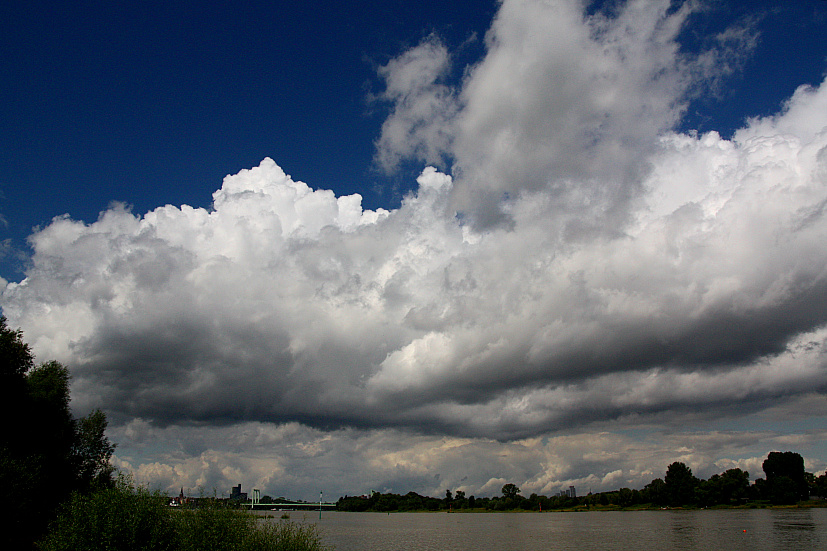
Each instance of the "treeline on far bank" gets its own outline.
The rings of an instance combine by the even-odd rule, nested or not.
[[[782,505],[788,505],[807,500],[812,496],[827,497],[827,472],[818,476],[805,471],[803,458],[798,452],[770,452],[762,466],[765,476],[750,484],[749,473],[738,468],[730,469],[704,480],[695,477],[689,467],[681,462],[674,462],[668,467],[664,477],[654,479],[642,489],[621,488],[617,490],[572,497],[567,495],[545,496],[533,493],[528,497],[522,496],[518,487],[510,483],[503,486],[501,496],[477,498],[459,490],[453,493],[448,489],[444,498],[427,497],[411,491],[404,495],[372,492],[370,496],[345,496],[337,501],[337,510],[359,512],[382,512],[474,510],[505,511],[512,510],[543,511],[580,508],[641,508]]]

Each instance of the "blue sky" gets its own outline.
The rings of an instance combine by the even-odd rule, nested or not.
[[[118,465],[161,489],[259,487],[266,493],[311,499],[322,488],[327,496],[376,490],[492,495],[510,481],[530,492],[555,493],[561,488],[641,487],[679,459],[705,477],[736,465],[760,477],[760,463],[772,449],[801,451],[813,472],[827,469],[827,278],[824,274],[827,190],[827,1],[783,2],[606,2],[509,0],[491,1],[200,4],[14,3],[0,7],[0,241],[0,306],[12,327],[21,327],[39,360],[58,359],[73,370],[73,406],[79,414],[101,406],[110,418]]]
[[[361,193],[366,208],[396,208],[421,167],[390,175],[375,169],[373,148],[389,105],[371,99],[383,89],[376,68],[434,31],[455,51],[454,80],[483,53],[483,38],[497,7],[496,1],[422,1],[413,6],[404,1],[364,2],[251,2],[243,4],[184,2],[139,4],[31,2],[7,2],[2,9],[2,74],[0,132],[3,141],[0,162],[0,212],[6,221],[3,239],[11,239],[0,276],[19,281],[24,262],[11,253],[26,252],[25,239],[33,229],[64,213],[91,223],[113,200],[127,203],[139,214],[165,204],[208,207],[221,178],[270,156],[295,178],[340,194]],[[753,52],[715,95],[696,98],[680,127],[729,134],[747,117],[772,114],[800,83],[818,84],[824,72],[825,5],[819,0],[790,2],[722,2],[696,20],[680,38],[688,49],[698,48],[711,35],[746,17],[761,36]]]
[[[414,10],[407,2],[251,2],[243,4],[190,2],[123,4],[104,3],[8,2],[2,9],[2,130],[3,143],[0,210],[9,224],[5,231],[19,250],[33,226],[41,226],[63,213],[91,222],[113,201],[126,202],[139,214],[165,204],[207,206],[222,177],[272,156],[295,178],[344,194],[361,193],[367,207],[397,206],[412,179],[391,178],[372,169],[373,143],[379,132],[387,107],[369,99],[382,87],[375,69],[434,31],[456,46],[469,40],[459,59],[470,61],[483,50],[481,40],[495,11],[495,2],[420,2]],[[2,275],[10,280],[21,277],[6,261]]]

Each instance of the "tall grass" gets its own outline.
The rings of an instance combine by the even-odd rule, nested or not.
[[[90,551],[132,549],[138,551],[173,550],[176,544],[176,528],[166,506],[167,498],[159,493],[152,493],[142,488],[135,488],[121,478],[113,488],[99,489],[87,495],[75,493],[64,506],[40,546],[44,551]]]
[[[248,536],[240,550],[245,551],[271,550],[286,551],[328,551],[327,547],[322,544],[316,526],[312,524],[302,524],[286,521],[281,521],[277,523],[268,523],[257,526]]]
[[[174,510],[167,506],[167,497],[157,492],[150,492],[121,478],[114,488],[102,489],[87,495],[75,494],[64,507],[46,537],[38,546],[44,551],[220,551],[228,550],[251,551],[326,551],[315,525],[305,525],[282,521],[277,523],[263,522],[243,510],[228,508],[215,503],[193,509]]]

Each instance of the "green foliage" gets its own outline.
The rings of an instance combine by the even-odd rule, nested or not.
[[[103,413],[97,411],[80,421],[74,418],[69,407],[69,371],[58,362],[46,362],[36,367],[29,346],[23,342],[21,331],[8,329],[5,318],[0,316],[0,415],[8,421],[0,433],[0,515],[7,529],[0,532],[0,540],[7,548],[22,549],[31,548],[33,541],[43,535],[59,504],[68,499],[73,491],[87,491],[94,486],[112,484],[112,471],[109,462],[113,447],[105,437],[106,420]]]
[[[736,503],[748,496],[749,488],[749,472],[737,469],[730,469],[719,475],[714,475],[707,480],[701,482],[697,490],[696,494],[699,504],[704,506],[724,504],[725,505]]]
[[[11,453],[8,449],[0,448],[0,516],[4,528],[0,533],[0,542],[6,543],[5,548],[20,549],[31,544],[31,538],[26,535],[28,531],[35,529],[41,524],[31,517],[31,512],[37,511],[36,502],[39,496],[32,492],[31,488],[37,488],[40,471],[40,466],[34,458]]]
[[[769,500],[776,504],[794,503],[801,499],[800,482],[804,482],[814,495],[827,496],[827,472],[817,477],[803,471],[803,460],[799,454],[772,452],[765,463],[770,481],[759,479],[751,486],[748,472],[737,468],[729,469],[706,480],[696,478],[689,467],[680,461],[670,464],[663,478],[655,478],[641,490],[627,488],[572,498],[564,495],[547,497],[532,493],[528,499],[518,494],[521,489],[510,483],[503,486],[501,497],[484,498],[466,497],[465,491],[455,491],[450,502],[453,511],[465,508],[499,511],[521,510],[542,511],[583,508],[636,509],[658,506],[680,507],[745,505],[750,500]],[[336,508],[341,511],[403,511],[448,509],[447,501],[423,496],[410,492],[404,496],[374,493],[369,497],[346,497],[339,500]]]
[[[774,504],[791,504],[803,499],[807,499],[809,490],[804,467],[803,457],[797,453],[788,451],[786,452],[770,452],[762,467],[766,475],[766,497]]]
[[[22,339],[22,331],[8,329],[5,317],[0,316],[0,413],[3,419],[19,419],[27,409],[26,374],[34,365],[34,360],[29,347]],[[8,422],[0,433],[0,448],[13,448],[19,445],[21,438],[25,435],[25,431],[21,424],[16,422]]]
[[[196,551],[204,549],[215,551],[228,551],[237,549],[239,543],[244,541],[248,533],[254,530],[256,521],[254,517],[236,508],[222,506],[214,502],[203,500],[203,504],[196,509],[177,511],[174,519],[180,536],[179,549],[183,551]]]
[[[228,507],[209,499],[200,500],[200,507],[193,509],[177,510],[167,507],[168,499],[165,495],[134,486],[128,479],[121,477],[114,486],[99,489],[87,494],[75,493],[63,509],[48,535],[41,543],[42,551],[216,551],[229,550],[252,551],[324,551],[316,525],[301,525],[289,522],[272,523],[260,520],[243,510]]]
[[[665,482],[660,478],[656,478],[644,487],[641,498],[643,502],[649,502],[659,506],[666,505],[668,501]]]
[[[20,422],[27,427],[26,433],[21,439],[19,452],[36,457],[40,466],[39,489],[47,490],[52,497],[62,501],[76,488],[76,484],[72,449],[76,434],[76,422],[71,413],[69,406],[69,371],[58,362],[47,362],[32,369],[26,376],[27,388],[27,416]]]
[[[369,497],[363,496],[346,496],[339,499],[337,503],[337,511],[360,512],[420,511],[425,510],[435,511],[448,508],[448,504],[444,500],[431,497],[422,496],[414,492],[409,492],[404,495],[389,493],[383,494],[375,492]]]
[[[804,462],[802,456],[794,452],[788,451],[786,452],[770,452],[766,460],[763,462],[762,467],[766,475],[767,480],[770,481],[779,476],[786,476],[794,480],[804,480]]]
[[[501,491],[504,498],[508,499],[512,499],[517,498],[518,494],[520,493],[520,489],[515,484],[511,483],[507,483],[502,487]]]
[[[41,545],[43,551],[112,551],[129,549],[140,551],[176,549],[176,525],[168,509],[166,496],[133,487],[127,479],[121,478],[114,486],[100,489],[89,494],[75,493],[61,511],[51,530]]]
[[[0,373],[1,381],[5,383],[9,379],[16,377],[22,377],[27,371],[33,367],[33,357],[31,353],[29,345],[22,340],[22,330],[12,330],[7,327],[7,321],[5,316],[0,316]]]
[[[821,497],[823,499],[827,499],[827,472],[817,477],[814,477],[812,493],[817,496]]]
[[[106,415],[97,408],[88,415],[78,420],[75,439],[73,443],[72,455],[79,487],[88,488],[110,484],[115,469],[109,462],[116,446],[108,441],[105,435],[107,424]]]
[[[249,533],[244,541],[243,545],[238,548],[243,551],[326,551],[327,547],[323,545],[316,526],[311,524],[302,524],[290,522],[282,522],[277,524],[271,523],[257,526],[255,530]]]
[[[768,480],[768,497],[771,503],[777,505],[785,505],[794,504],[802,499],[802,493],[798,483],[792,479],[786,476],[777,476],[770,483]]]
[[[671,506],[679,506],[695,503],[695,489],[698,485],[699,481],[694,476],[690,468],[681,462],[675,462],[670,464],[664,477],[665,487],[668,503]]]

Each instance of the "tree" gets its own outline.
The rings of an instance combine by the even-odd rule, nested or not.
[[[37,487],[43,475],[43,466],[36,454],[31,454],[28,446],[34,435],[27,415],[30,409],[30,398],[28,390],[27,373],[34,365],[34,359],[29,347],[22,339],[22,331],[9,329],[5,317],[0,317],[0,411],[4,424],[0,434],[0,516],[3,520],[5,529],[0,534],[0,540],[7,543],[6,548],[27,548],[45,527],[35,518],[37,499],[32,489]]]
[[[520,493],[520,489],[514,483],[508,483],[503,486],[501,490],[502,494],[505,499],[513,499],[517,498],[518,494]]]
[[[21,445],[21,438],[26,434],[23,425],[16,421],[26,410],[26,373],[34,366],[34,360],[29,347],[22,339],[22,332],[18,330],[12,330],[7,327],[7,321],[4,316],[0,316],[0,417],[6,421],[2,430],[0,430],[0,449],[13,449]]]
[[[749,489],[749,476],[748,472],[737,468],[730,469],[719,475],[714,475],[708,480],[701,482],[698,493],[700,497],[699,501],[704,505],[729,504],[734,500],[738,500],[747,497]]]
[[[827,499],[827,471],[825,473],[815,478],[814,485],[814,491],[813,493],[823,499]]]
[[[77,486],[81,488],[90,488],[98,486],[112,484],[114,469],[110,462],[115,446],[106,438],[105,433],[108,424],[104,413],[100,410],[96,409],[88,415],[78,420],[75,440],[72,452],[77,478]]]
[[[620,488],[617,493],[618,493],[618,499],[617,504],[623,507],[628,507],[635,504],[639,501],[639,493],[637,490],[633,490],[629,488]]]
[[[65,500],[73,490],[78,489],[76,482],[77,474],[75,467],[77,463],[73,454],[77,424],[69,408],[69,371],[58,362],[47,362],[36,367],[27,373],[28,410],[25,418],[22,422],[27,428],[27,434],[23,440],[24,448],[20,451],[38,463],[40,472],[38,484],[34,487],[41,501],[47,492],[57,502]]]
[[[98,411],[79,421],[74,418],[69,407],[69,370],[57,362],[48,362],[35,366],[30,347],[22,340],[22,331],[9,329],[5,318],[0,316],[0,409],[5,424],[0,433],[0,515],[6,529],[0,532],[0,541],[5,542],[7,548],[28,549],[45,531],[61,503],[76,491],[86,491],[93,485],[112,484],[112,469],[109,463],[113,448],[104,434],[106,426],[105,414]]]
[[[668,466],[664,480],[667,498],[669,506],[680,506],[695,502],[694,497],[695,489],[698,484],[698,480],[694,476],[690,468],[681,462],[674,462]]]
[[[805,473],[803,457],[797,453],[788,451],[786,452],[770,452],[762,467],[766,475],[767,490],[769,499],[775,504],[791,504],[808,497],[808,486]]]
[[[668,502],[668,497],[666,491],[666,486],[662,478],[656,478],[644,487],[642,494],[643,494],[643,500],[658,505],[666,505]]]
[[[4,316],[0,316],[0,374],[4,383],[14,376],[22,378],[34,364],[33,357],[31,353],[29,345],[22,340],[22,332],[20,329],[12,330],[7,326],[7,320]],[[6,391],[6,384],[1,387]]]

